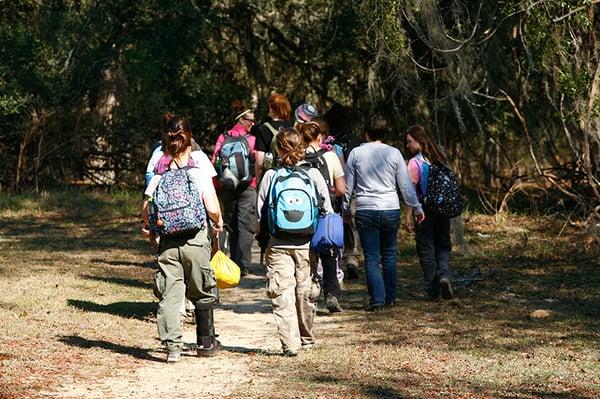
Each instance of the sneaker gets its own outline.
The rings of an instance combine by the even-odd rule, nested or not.
[[[329,312],[329,313],[333,313],[342,312],[343,310],[339,304],[336,296],[330,294],[328,295],[327,296],[326,303],[326,307]]]
[[[447,300],[452,299],[453,295],[453,291],[451,282],[449,278],[447,277],[442,277],[439,282],[440,288],[440,293],[442,298]]]
[[[301,350],[310,350],[314,349],[315,345],[314,343],[308,343],[306,344],[301,344]]]
[[[298,356],[298,352],[297,350],[287,349],[282,351],[282,356],[287,357],[294,357]]]
[[[170,351],[169,353],[168,351],[167,357],[166,359],[167,363],[175,363],[181,360],[181,352],[179,351]]]

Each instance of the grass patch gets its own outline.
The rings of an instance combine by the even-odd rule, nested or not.
[[[362,278],[359,282],[346,281],[341,304],[347,310],[339,315],[316,317],[317,347],[294,358],[285,358],[261,352],[247,356],[254,377],[230,395],[236,398],[311,398],[334,397],[365,398],[600,398],[600,246],[596,235],[548,218],[533,219],[514,215],[503,219],[474,214],[465,224],[465,237],[469,250],[455,252],[451,266],[464,276],[479,268],[486,279],[458,291],[456,300],[432,304],[424,299],[420,267],[414,255],[414,239],[406,233],[399,236],[399,306],[372,315],[362,310],[366,291]],[[83,383],[127,373],[158,360],[153,296],[150,290],[154,264],[147,242],[139,235],[138,193],[67,190],[40,195],[0,196],[0,213],[3,217],[0,241],[0,398],[38,397],[49,386],[72,382]],[[543,319],[530,318],[530,313],[541,308],[552,315]]]
[[[5,216],[21,217],[30,216],[36,216],[48,213],[58,213],[63,217],[101,221],[105,219],[121,218],[139,215],[141,199],[141,193],[124,190],[113,190],[109,193],[104,190],[94,189],[83,187],[70,187],[60,190],[43,191],[39,193],[32,192],[16,195],[8,193],[0,193],[0,215]]]
[[[244,386],[235,394],[241,397],[258,397],[267,392],[266,397],[279,398],[351,397],[356,398],[595,398],[600,395],[600,352],[597,345],[600,340],[600,247],[586,244],[587,233],[573,229],[558,235],[564,224],[548,219],[511,216],[501,220],[477,214],[466,223],[465,229],[472,256],[454,255],[452,267],[462,275],[468,275],[475,269],[481,270],[486,280],[457,291],[457,298],[451,301],[436,303],[426,301],[423,294],[420,268],[414,254],[414,240],[407,234],[401,234],[399,241],[399,305],[376,315],[359,310],[364,302],[365,287],[361,284],[347,285],[342,302],[350,311],[330,319],[319,318],[317,322],[319,345],[315,350],[302,354],[298,361],[269,356],[255,363],[256,372],[268,381]],[[528,316],[536,309],[549,310],[553,316],[545,319],[534,319]]]

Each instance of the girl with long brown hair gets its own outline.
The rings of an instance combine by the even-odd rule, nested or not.
[[[300,232],[281,234],[274,230],[270,212],[277,212],[281,204],[275,193],[278,184],[288,176],[294,175],[304,181],[311,182],[316,189],[323,208],[326,213],[333,213],[326,183],[319,171],[311,168],[304,160],[305,147],[302,135],[295,128],[288,128],[279,132],[276,137],[276,150],[283,165],[279,168],[266,170],[259,187],[257,205],[259,219],[268,218],[270,238],[266,254],[267,280],[267,293],[272,302],[273,309],[284,356],[296,356],[300,349],[314,347],[315,340],[313,332],[314,315],[316,310],[314,302],[318,297],[318,287],[316,298],[311,295],[312,283],[309,259],[309,245],[312,234]],[[304,212],[295,211],[283,212],[290,221],[296,221],[306,216]],[[304,204],[303,196],[288,199],[292,205]]]
[[[415,232],[416,249],[423,272],[428,297],[432,300],[438,300],[440,296],[444,299],[452,299],[453,293],[449,270],[449,262],[451,249],[450,228],[450,218],[436,214],[425,203],[423,206],[426,217],[424,221],[416,225]],[[411,180],[415,187],[419,200],[422,204],[427,195],[429,169],[431,164],[447,164],[447,159],[435,142],[422,125],[415,125],[408,128],[405,136],[407,148],[412,156],[408,163],[408,169]],[[411,212],[406,212],[405,225],[410,232],[413,228],[413,223],[411,217]]]

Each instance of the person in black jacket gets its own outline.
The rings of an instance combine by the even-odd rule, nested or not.
[[[256,143],[255,147],[256,153],[256,161],[255,163],[257,180],[259,184],[265,171],[268,169],[269,165],[265,165],[265,154],[269,154],[274,155],[272,145],[274,135],[283,128],[293,127],[294,122],[291,117],[291,104],[285,95],[277,93],[273,93],[268,100],[267,104],[268,108],[269,119],[261,125],[254,128],[252,132],[256,137]]]

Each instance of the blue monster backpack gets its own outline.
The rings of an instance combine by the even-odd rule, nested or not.
[[[190,166],[179,169],[167,170],[162,176],[153,195],[150,216],[150,224],[153,231],[161,236],[170,237],[193,235],[206,226],[206,211],[201,197],[193,178],[189,172]]]
[[[320,200],[315,183],[303,168],[292,166],[277,168],[269,187],[268,210],[268,222],[270,234],[275,237],[298,236],[311,236],[317,227]]]
[[[241,184],[246,184],[250,182],[253,177],[254,170],[251,152],[249,144],[247,140],[244,136],[234,136],[224,132],[225,139],[219,151],[219,155],[217,171],[219,180],[225,189],[234,190]]]

